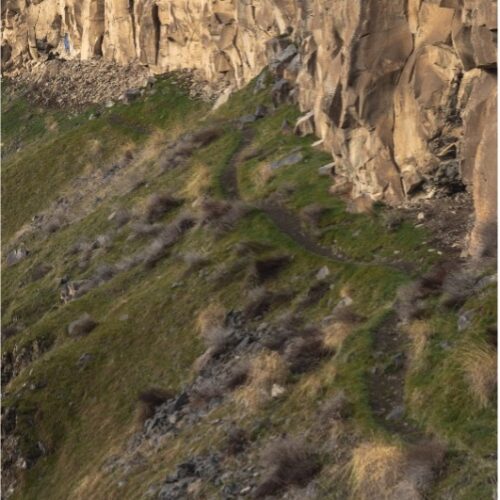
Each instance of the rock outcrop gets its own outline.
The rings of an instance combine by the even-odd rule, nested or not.
[[[136,61],[155,73],[187,68],[199,70],[212,85],[240,88],[268,65],[280,79],[276,95],[288,94],[310,118],[309,123],[333,156],[335,185],[349,187],[350,197],[377,200],[397,204],[412,198],[446,195],[467,188],[474,195],[476,224],[470,239],[470,252],[477,256],[494,252],[496,237],[496,0],[303,0],[221,1],[185,0],[7,0],[2,6],[2,59],[4,71],[11,74],[53,57],[89,59],[99,57],[125,65]]]

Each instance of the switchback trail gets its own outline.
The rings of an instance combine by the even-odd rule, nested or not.
[[[253,204],[254,207],[266,214],[280,231],[294,241],[298,246],[311,253],[338,263],[351,264],[359,266],[371,266],[378,265],[388,267],[396,271],[408,273],[414,267],[407,263],[368,262],[356,261],[335,253],[330,249],[321,245],[309,234],[302,230],[300,218],[291,211],[283,207],[268,201],[260,201]],[[255,134],[251,127],[245,126],[242,131],[242,139],[239,146],[229,161],[220,178],[221,187],[226,198],[230,200],[243,201],[240,193],[237,175],[238,166],[244,161],[247,148],[251,145]]]
[[[406,418],[404,401],[405,393],[405,379],[407,371],[407,358],[408,340],[398,326],[396,315],[392,313],[373,334],[373,350],[376,361],[376,365],[369,375],[368,380],[370,406],[375,418],[381,426],[391,433],[400,436],[403,441],[410,443],[414,443],[423,439],[424,435],[415,423]]]
[[[377,363],[374,370],[369,374],[367,382],[370,390],[370,405],[376,420],[388,431],[399,436],[404,442],[414,443],[423,439],[424,435],[416,425],[405,417],[404,396],[405,377],[407,369],[407,348],[405,336],[398,326],[396,317],[393,313],[374,333],[374,351],[377,357]],[[397,265],[393,263],[361,262],[336,255],[329,249],[320,245],[313,237],[302,230],[300,219],[291,211],[267,201],[261,201],[252,205],[267,215],[281,232],[286,235],[302,248],[311,253],[341,263],[345,263],[366,267],[376,265],[382,265],[398,271],[408,272],[408,264]],[[225,197],[230,200],[241,200],[237,176],[237,168],[245,159],[247,149],[252,143],[254,132],[250,127],[244,127],[241,143],[228,163],[227,168],[222,172],[220,180]]]

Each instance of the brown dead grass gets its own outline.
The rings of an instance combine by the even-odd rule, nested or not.
[[[226,314],[226,310],[219,302],[214,302],[210,304],[199,313],[196,320],[196,327],[200,335],[203,336],[205,331],[206,332],[214,328],[223,326]]]
[[[263,188],[275,177],[275,173],[273,171],[270,167],[268,163],[261,163],[255,170],[254,181],[258,188]]]
[[[236,392],[234,396],[237,402],[249,409],[257,409],[271,399],[271,391],[274,384],[282,385],[286,382],[288,371],[285,363],[279,354],[272,352],[270,353],[266,352],[258,355],[250,363],[246,385]]]
[[[354,449],[350,465],[351,471],[350,478],[353,486],[352,497],[361,500],[390,499],[394,498],[393,493],[402,476],[405,462],[405,456],[404,452],[400,447],[392,445],[377,443],[365,443]],[[406,497],[409,499],[414,497]]]
[[[480,406],[484,408],[488,405],[496,389],[497,383],[497,358],[496,351],[485,342],[475,344],[470,344],[464,347],[460,354],[460,359],[470,391],[477,401]]]
[[[410,338],[412,343],[411,355],[412,361],[416,361],[421,357],[429,339],[434,334],[432,326],[429,321],[423,320],[414,320],[404,328]]]
[[[193,172],[187,181],[184,189],[182,190],[181,195],[187,199],[192,201],[196,200],[207,193],[209,190],[211,183],[210,171],[208,167],[205,163],[197,161],[193,164],[192,170]]]
[[[359,500],[422,500],[431,485],[436,471],[442,464],[445,454],[445,449],[440,443],[433,441],[424,441],[403,450],[402,446],[376,442],[364,443],[354,449],[350,463],[350,478],[352,485],[352,498]]]
[[[323,328],[324,336],[324,342],[325,346],[329,348],[338,352],[341,348],[344,342],[350,335],[354,329],[354,325],[351,323],[340,321],[336,321]]]
[[[315,452],[303,437],[294,438],[286,437],[271,441],[264,449],[261,458],[262,465],[266,472],[255,493],[255,498],[263,498],[275,494],[288,486],[292,485],[305,486],[321,469],[320,463]]]

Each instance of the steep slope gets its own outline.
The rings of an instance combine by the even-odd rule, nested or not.
[[[159,80],[132,103],[98,106],[70,114],[54,109],[35,108],[7,86],[4,91],[3,231],[3,483],[6,498],[229,498],[274,496],[278,498],[489,498],[493,493],[496,465],[496,286],[495,263],[487,259],[472,262],[459,260],[468,217],[463,192],[445,200],[426,200],[417,209],[397,210],[380,203],[361,214],[350,200],[328,194],[329,177],[316,175],[331,157],[317,148],[313,134],[300,137],[289,130],[301,114],[294,105],[273,103],[274,76],[267,70],[215,111],[175,84],[175,76]],[[441,222],[451,231],[436,231]]]
[[[196,70],[216,95],[226,88],[227,93],[246,84],[270,62],[281,78],[275,91],[293,100],[308,117],[335,162],[335,184],[349,190],[352,197],[364,202],[382,200],[390,204],[466,189],[474,196],[476,220],[468,251],[476,257],[495,253],[496,203],[496,141],[496,79],[496,0],[338,0],[326,2],[320,0],[254,1],[78,0],[8,0],[3,7],[2,59],[4,70],[17,75],[24,67],[43,73],[46,59],[102,59],[120,64],[140,63],[153,72],[187,68]]]

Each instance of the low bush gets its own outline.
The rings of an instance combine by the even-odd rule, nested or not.
[[[255,498],[263,498],[269,495],[273,495],[291,485],[296,485],[304,487],[321,469],[319,458],[311,446],[309,446],[304,438],[297,438],[286,437],[270,442],[264,450],[262,454],[261,464],[266,471],[263,479],[256,489]]]
[[[138,394],[139,408],[139,413],[138,417],[141,424],[144,424],[146,421],[154,416],[156,408],[175,396],[173,392],[159,388],[153,387],[143,391]]]

